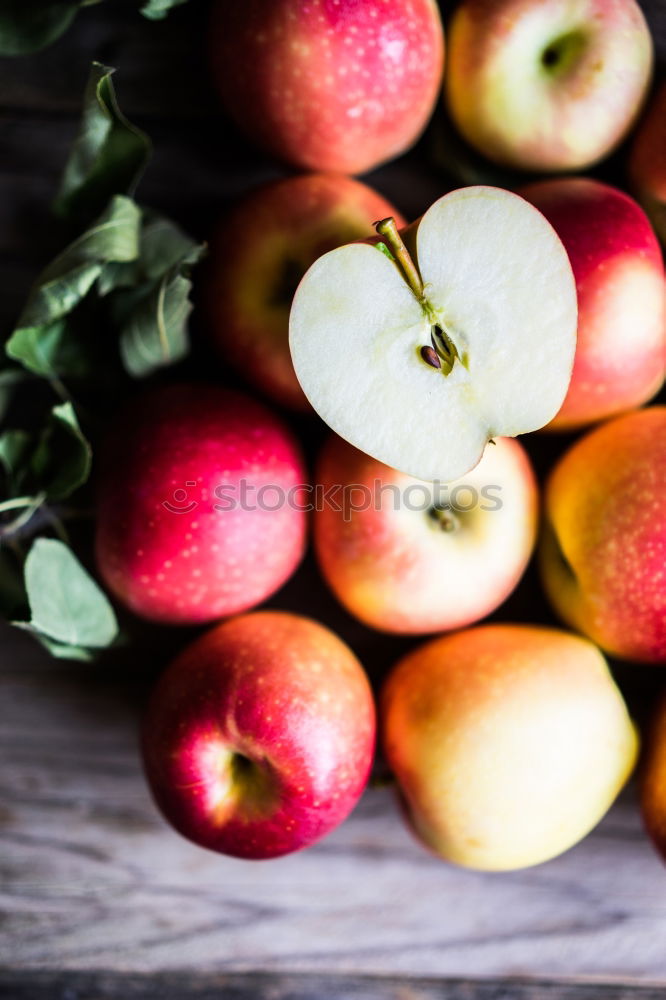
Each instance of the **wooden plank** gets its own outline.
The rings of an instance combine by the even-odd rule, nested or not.
[[[666,897],[662,867],[643,834],[631,789],[591,837],[562,857],[537,868],[505,875],[467,872],[445,864],[421,849],[403,825],[390,788],[371,788],[348,822],[311,850],[266,864],[235,861],[194,847],[166,827],[149,800],[141,774],[136,743],[137,721],[157,664],[137,658],[115,668],[69,667],[47,661],[27,636],[0,630],[1,775],[0,780],[0,963],[23,969],[226,972],[264,971],[421,976],[600,976],[666,983]]]
[[[121,997],[125,1000],[663,1000],[663,989],[658,986],[638,987],[631,984],[560,983],[550,982],[445,980],[434,981],[387,977],[364,977],[296,976],[175,974],[131,975],[103,972],[90,974],[50,972],[42,973],[0,973],[0,999],[5,1000],[117,1000]]]

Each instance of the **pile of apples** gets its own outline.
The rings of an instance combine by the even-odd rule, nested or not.
[[[434,0],[245,0],[216,4],[210,33],[213,75],[227,110],[260,146],[304,172],[252,192],[213,233],[202,295],[206,323],[220,356],[264,397],[309,421],[318,413],[333,430],[309,478],[295,434],[275,411],[244,392],[195,383],[150,389],[115,423],[100,476],[97,558],[101,575],[117,599],[139,616],[166,625],[215,625],[178,656],[157,682],[142,730],[145,771],[155,799],[172,826],[199,845],[242,858],[271,858],[308,846],[338,826],[359,800],[372,769],[377,728],[410,825],[423,843],[448,861],[480,869],[513,869],[550,859],[583,838],[606,812],[635,766],[640,738],[603,654],[638,663],[666,664],[666,406],[641,407],[662,389],[666,369],[664,268],[660,247],[646,210],[663,235],[666,206],[666,108],[663,88],[633,137],[627,169],[635,196],[589,177],[545,175],[584,170],[609,155],[637,123],[650,85],[653,44],[635,0],[460,0],[445,32]],[[478,185],[447,193],[410,226],[381,195],[352,177],[404,152],[422,135],[443,89],[450,117],[469,144],[495,163],[534,173],[516,192]],[[393,635],[432,636],[397,662],[376,702],[362,666],[348,647],[324,625],[296,614],[254,609],[281,587],[300,564],[310,529],[320,573],[344,607],[366,625]],[[544,589],[569,631],[529,624],[476,624],[498,608],[520,581],[538,540]],[[647,827],[666,856],[666,698],[648,741],[641,789]],[[550,472],[541,502],[535,472],[517,434],[543,429],[580,433]]]

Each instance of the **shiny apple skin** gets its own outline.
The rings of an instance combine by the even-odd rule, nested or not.
[[[389,675],[381,693],[380,714],[383,750],[396,778],[408,821],[421,842],[449,862],[479,870],[504,871],[535,865],[556,856],[582,839],[604,815],[631,773],[637,757],[638,735],[601,653],[590,641],[560,630],[529,625],[490,624],[435,638],[407,654]]]
[[[579,312],[578,339],[571,383],[563,407],[548,426],[551,430],[570,430],[616,415],[645,403],[661,389],[666,372],[666,290],[663,261],[659,243],[643,210],[629,195],[609,185],[588,178],[568,178],[541,182],[526,187],[519,192],[545,215],[557,232],[569,255],[576,280]]]
[[[640,123],[632,143],[629,159],[629,174],[631,184],[648,215],[661,241],[666,244],[666,81],[662,81],[655,93],[644,117]]]
[[[219,0],[214,6],[208,44],[213,78],[227,111],[251,139],[278,157],[302,169],[350,174],[363,173],[407,150],[422,133],[435,106],[441,85],[444,59],[444,39],[440,15],[435,0],[287,0],[246,0],[236,3]]]
[[[276,181],[248,194],[217,227],[210,241],[204,297],[212,342],[220,352],[249,383],[281,405],[294,410],[312,410],[295,375],[289,349],[289,310],[297,284],[317,258],[336,247],[374,235],[374,223],[391,215],[401,227],[405,220],[385,198],[363,183],[337,174],[307,174]]]
[[[588,433],[567,451],[552,471],[545,492],[545,527],[541,550],[542,574],[546,591],[561,619],[591,638],[608,653],[627,660],[651,663],[666,663],[666,406],[655,406],[619,417]]]
[[[133,612],[155,622],[180,625],[206,623],[251,608],[275,592],[295,572],[305,549],[307,522],[296,488],[307,481],[300,448],[290,430],[268,408],[240,392],[194,383],[156,388],[140,394],[116,420],[110,432],[98,477],[96,553],[100,574],[112,593]],[[294,491],[295,503],[276,510],[242,509],[239,490],[242,479],[256,489],[268,485]],[[278,496],[272,491],[265,495],[266,506],[274,506]],[[248,497],[256,506],[256,492]]]
[[[313,527],[315,550],[322,574],[342,604],[362,622],[380,630],[401,634],[420,634],[462,627],[491,613],[509,596],[524,572],[536,540],[539,490],[527,454],[516,439],[500,438],[487,448],[479,465],[451,487],[466,486],[475,489],[478,501],[471,510],[454,512],[454,527],[449,531],[426,510],[396,509],[390,491],[419,491],[425,484],[366,455],[333,434],[324,446],[314,476],[327,492],[338,484],[350,487],[355,484],[371,491],[377,481],[385,492],[379,505],[346,514],[329,504],[315,513]],[[489,485],[496,492],[486,501],[482,490]],[[460,506],[468,505],[467,493],[462,492]],[[496,499],[502,503],[501,509],[495,509]]]
[[[178,656],[158,681],[143,724],[142,746],[146,773],[155,799],[164,816],[180,833],[202,847],[244,859],[274,858],[309,846],[337,827],[349,814],[365,789],[373,759],[376,726],[374,702],[366,674],[348,647],[328,629],[307,618],[282,612],[260,611],[234,618],[205,634]],[[241,772],[234,771],[234,754],[243,757]]]

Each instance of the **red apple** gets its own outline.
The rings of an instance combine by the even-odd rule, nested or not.
[[[509,870],[536,864],[558,855],[584,837],[603,816],[626,781],[636,760],[638,736],[603,656],[591,642],[559,630],[534,626],[495,624],[468,629],[430,641],[405,656],[394,669],[383,688],[380,708],[383,744],[387,759],[396,777],[410,823],[422,842],[452,863],[483,870]]]
[[[637,131],[631,148],[629,162],[629,171],[631,183],[650,218],[654,227],[662,242],[666,243],[666,80],[657,90]]]
[[[277,590],[296,569],[305,548],[306,518],[297,488],[306,481],[300,450],[291,433],[271,411],[245,395],[213,386],[190,384],[157,388],[138,397],[114,424],[100,471],[96,548],[99,571],[114,595],[138,615],[167,624],[200,624],[250,608]]]
[[[532,184],[520,192],[548,218],[567,249],[576,279],[579,311],[577,346],[571,383],[563,406],[549,427],[556,430],[575,428],[637,407],[655,395],[663,384],[666,367],[666,323],[664,269],[660,248],[646,215],[634,200],[618,189],[589,178],[569,178]]]
[[[333,591],[350,612],[367,624],[392,633],[417,634],[461,627],[488,615],[511,593],[525,569],[535,541],[538,498],[536,482],[527,455],[517,440],[504,438],[487,447],[479,465],[460,480],[447,484],[433,484],[409,477],[369,457],[336,436],[331,438],[322,452],[316,476],[333,501],[315,512],[314,538],[320,569]]]
[[[446,80],[448,106],[454,120],[466,139],[492,160],[517,168],[542,172],[583,169],[606,156],[623,138],[636,118],[650,81],[653,53],[650,33],[639,4],[632,0],[461,0],[454,11],[449,28],[449,51]]]
[[[213,77],[228,112],[249,136],[277,156],[301,168],[346,173],[363,173],[407,150],[421,134],[433,110],[441,84],[444,55],[443,31],[437,4],[431,0],[246,0],[235,3],[217,0],[209,33]]]
[[[634,412],[606,423],[576,442],[557,464],[547,485],[545,499],[546,528],[541,552],[545,587],[557,611],[565,621],[586,634],[608,652],[625,659],[649,662],[666,662],[666,407],[660,406]]]
[[[240,858],[257,859],[276,857],[308,846],[330,832],[348,816],[366,785],[372,762],[375,737],[375,712],[371,689],[362,668],[347,646],[328,629],[308,618],[280,612],[254,612],[223,623],[189,646],[169,667],[154,689],[144,724],[142,744],[146,773],[157,804],[176,830],[201,846]]]
[[[641,771],[640,791],[642,812],[646,828],[656,847],[666,862],[666,691],[660,698],[646,735]]]
[[[405,223],[390,203],[366,185],[341,175],[313,174],[288,178],[265,186],[247,196],[215,231],[210,247],[206,296],[212,336],[221,353],[248,381],[283,405],[300,410],[311,409],[295,374],[289,349],[289,313],[294,292],[303,275],[319,256],[340,245],[374,235],[373,223],[388,216],[395,216],[401,226]]]

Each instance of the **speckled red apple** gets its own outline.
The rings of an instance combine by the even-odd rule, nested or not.
[[[361,174],[405,151],[422,133],[436,102],[443,72],[444,44],[441,20],[435,0],[246,0],[232,3],[216,0],[209,37],[213,77],[227,110],[248,135],[275,155],[305,169]]]
[[[419,634],[463,627],[491,613],[514,589],[530,558],[536,535],[538,495],[534,474],[524,449],[515,439],[501,438],[486,449],[479,465],[460,480],[439,487],[407,476],[367,456],[334,435],[322,451],[315,478],[336,501],[315,512],[314,538],[319,567],[335,594],[351,613],[370,626],[394,633]],[[336,484],[342,484],[347,494],[335,495]]]
[[[544,584],[554,606],[564,620],[590,637],[609,653],[629,660],[666,663],[666,406],[656,406],[622,416],[599,427],[575,443],[554,468],[546,488],[545,505],[546,524],[542,552]]]
[[[555,430],[571,429],[612,416],[643,404],[660,390],[666,370],[666,323],[664,269],[660,246],[644,212],[635,201],[619,189],[588,178],[567,178],[532,184],[520,192],[542,212],[556,230],[569,255],[576,280],[578,301],[578,338],[571,384],[562,407],[548,428]]]
[[[311,409],[294,371],[289,348],[289,313],[294,292],[303,275],[319,256],[343,244],[374,235],[374,222],[393,215],[401,226],[405,222],[385,198],[364,184],[342,175],[312,174],[288,178],[264,186],[241,201],[226,220],[219,225],[211,239],[205,295],[211,336],[222,354],[253,385],[282,405],[299,410]]]
[[[274,593],[294,571],[304,551],[306,524],[298,487],[306,481],[300,450],[291,432],[269,409],[240,393],[202,384],[185,384],[154,389],[139,396],[114,423],[100,470],[96,551],[99,571],[113,594],[139,616],[167,624],[194,624],[207,622],[248,609]]]
[[[172,663],[155,687],[143,727],[143,754],[147,776],[156,801],[166,817],[180,833],[203,847],[242,858],[257,859],[276,857],[308,846],[330,832],[349,814],[365,787],[371,767],[375,740],[375,712],[371,689],[362,668],[347,646],[329,630],[308,618],[280,612],[254,612],[222,624],[191,645]]]
[[[654,227],[662,242],[666,243],[666,81],[662,81],[656,92],[644,118],[637,129],[631,148],[629,160],[629,173],[632,186],[650,218]]]

